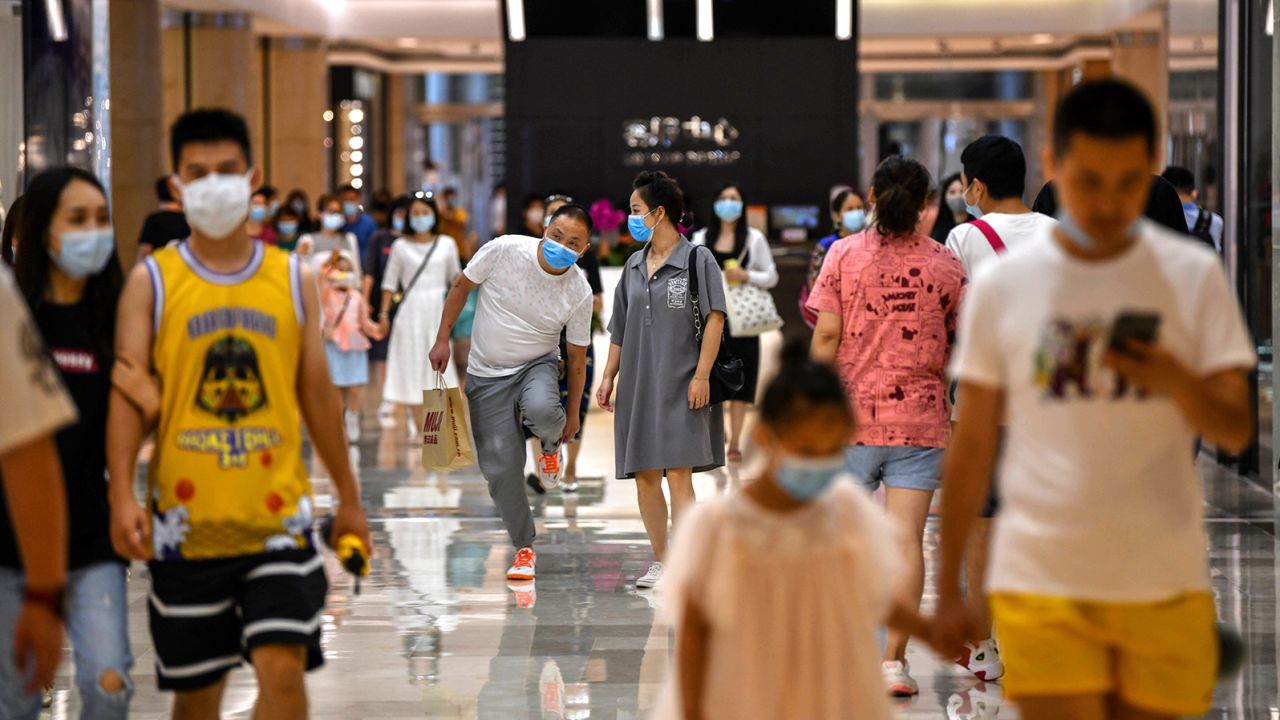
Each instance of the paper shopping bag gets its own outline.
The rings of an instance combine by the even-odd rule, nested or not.
[[[423,423],[420,429],[423,449],[422,456],[423,469],[441,471],[463,469],[475,463],[475,456],[466,405],[461,392],[458,388],[446,388],[440,376],[435,389],[426,390],[423,394]]]

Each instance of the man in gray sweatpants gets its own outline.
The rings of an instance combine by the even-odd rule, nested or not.
[[[570,204],[557,210],[542,239],[510,235],[491,240],[477,253],[449,292],[431,359],[432,367],[442,372],[451,358],[449,338],[470,292],[479,287],[466,389],[479,466],[489,486],[490,493],[517,552],[507,579],[514,581],[533,581],[536,575],[535,528],[524,485],[525,443],[521,425],[527,426],[541,442],[543,452],[538,464],[540,480],[547,490],[558,485],[563,471],[563,442],[577,435],[581,423],[577,413],[566,414],[559,398],[559,338],[563,329],[567,340],[569,407],[579,407],[585,382],[586,349],[589,344],[593,297],[584,273],[575,266],[579,257],[590,250],[591,218],[582,207]]]

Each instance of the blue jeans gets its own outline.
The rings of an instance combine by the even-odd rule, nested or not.
[[[66,604],[66,628],[74,653],[76,678],[82,705],[80,720],[111,720],[127,718],[133,687],[129,674],[134,662],[127,636],[126,567],[116,562],[104,562],[73,571],[68,576]],[[21,573],[10,568],[0,568],[0,717],[24,720],[37,718],[41,709],[40,693],[29,695],[24,692],[26,678],[17,671],[12,652],[15,625],[22,606],[22,598],[25,582]],[[124,681],[124,689],[110,693],[100,687],[101,676],[110,670]]]

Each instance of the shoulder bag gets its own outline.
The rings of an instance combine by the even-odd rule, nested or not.
[[[743,361],[731,352],[722,334],[719,350],[709,378],[711,404],[718,404],[733,398],[742,388],[746,381]],[[700,306],[700,294],[698,264],[698,245],[694,245],[690,251],[688,275],[689,279],[689,295],[693,311],[695,335],[695,345],[699,358],[702,346],[704,321]]]
[[[784,323],[770,292],[747,281],[734,285],[729,285],[726,281],[726,296],[728,311],[728,326],[732,336],[741,338],[756,337],[772,330],[780,329]],[[739,266],[746,270],[745,262],[752,244],[749,240],[738,259]]]
[[[392,300],[393,304],[392,311],[394,312],[408,295],[427,266],[440,242],[440,238],[438,235],[424,259],[415,272],[407,286],[400,292],[393,294]]]

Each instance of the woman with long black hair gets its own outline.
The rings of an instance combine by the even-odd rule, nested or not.
[[[75,654],[76,681],[81,697],[83,718],[126,718],[133,685],[128,675],[133,663],[127,636],[126,565],[112,550],[106,473],[106,420],[113,365],[115,316],[122,280],[105,192],[97,178],[81,169],[66,167],[46,171],[32,181],[24,197],[25,206],[16,260],[16,280],[62,379],[78,410],[79,420],[58,433],[56,439],[68,502],[69,558],[65,605],[67,629]],[[40,699],[24,698],[20,686],[22,674],[0,671],[0,717],[36,717]],[[7,509],[0,513],[0,578],[22,573]],[[0,597],[0,616],[17,606]],[[11,628],[12,617],[0,617],[0,622]],[[11,586],[5,579],[0,588]]]
[[[928,235],[936,241],[945,244],[951,230],[959,225],[969,222],[975,219],[967,212],[963,197],[965,189],[960,173],[956,173],[945,178],[939,187],[937,219]]]
[[[724,272],[724,280],[730,286],[747,283],[769,291],[778,284],[779,277],[767,237],[760,231],[747,225],[744,215],[744,200],[740,187],[735,183],[728,183],[721,188],[713,207],[713,219],[707,227],[696,232],[691,239],[694,245],[707,245]],[[729,444],[727,458],[731,463],[742,461],[741,440],[748,408],[755,402],[760,368],[760,340],[759,336],[737,337],[726,331],[724,340],[735,355],[743,360],[746,383],[726,404],[729,421]]]

